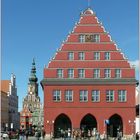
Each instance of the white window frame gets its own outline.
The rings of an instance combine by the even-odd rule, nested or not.
[[[74,78],[74,69],[70,68],[72,69],[68,69],[68,78]]]
[[[72,102],[73,100],[73,91],[71,90],[66,90],[65,93],[65,101],[68,102]]]
[[[80,102],[87,102],[88,100],[88,91],[86,90],[80,90],[79,95],[80,95],[79,98]]]
[[[127,100],[127,91],[125,90],[118,90],[118,101],[121,102],[126,102]]]
[[[80,36],[79,34],[79,42],[83,43],[84,41],[85,43],[85,35],[81,34]]]
[[[79,52],[78,55],[78,59],[80,60],[84,60],[85,58],[85,53],[83,52]]]
[[[68,60],[74,60],[74,53],[72,52],[68,52]]]
[[[111,70],[109,69],[104,69],[104,77],[107,78],[111,78]]]
[[[94,60],[100,60],[100,52],[94,52]]]
[[[93,77],[96,78],[100,78],[100,69],[94,69],[93,72],[94,73]]]
[[[78,69],[78,78],[85,78],[85,70],[83,69]]]
[[[57,69],[57,78],[63,78],[63,69]]]
[[[121,78],[121,69],[115,69],[115,78]]]
[[[114,102],[114,90],[107,90],[106,93],[106,102]]]
[[[104,55],[104,59],[106,60],[110,60],[110,52],[105,52]]]
[[[100,100],[100,91],[98,90],[92,90],[91,96],[92,94],[92,102],[99,102]]]
[[[100,35],[98,34],[94,34],[93,37],[93,42],[100,42]]]
[[[53,93],[53,101],[58,102],[62,101],[61,100],[61,91],[59,90],[54,90]]]

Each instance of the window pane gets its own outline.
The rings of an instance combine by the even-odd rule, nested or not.
[[[104,77],[106,78],[110,78],[111,77],[111,73],[110,69],[105,69],[104,72]]]
[[[126,102],[126,90],[119,90],[118,93],[118,101],[121,102]]]
[[[68,69],[68,78],[73,78],[74,76],[74,70],[72,69]]]
[[[53,93],[53,101],[61,101],[61,95],[60,90],[54,90]]]
[[[95,102],[99,102],[100,100],[100,94],[99,90],[93,90],[92,93],[92,101]]]
[[[63,70],[61,69],[57,69],[57,77],[59,78],[63,78]]]
[[[94,52],[94,60],[99,60],[100,58],[100,53],[98,52]]]
[[[85,59],[84,52],[79,52],[78,55],[79,60],[84,60]]]
[[[94,34],[93,37],[93,42],[100,42],[100,36],[98,34]]]
[[[74,53],[72,52],[68,52],[68,60],[74,60]]]
[[[71,90],[66,90],[65,93],[65,100],[68,101],[73,101],[73,91]]]
[[[106,101],[109,102],[113,102],[114,100],[114,91],[112,90],[107,90],[106,93]]]
[[[105,60],[110,60],[110,52],[105,52]]]
[[[88,91],[86,90],[80,90],[80,100],[81,102],[85,102],[88,101]]]
[[[121,70],[119,69],[115,69],[115,76],[116,78],[120,78],[121,76]]]
[[[100,76],[100,70],[98,69],[94,69],[94,76],[93,74],[94,78],[99,78]]]
[[[80,35],[79,38],[80,43],[81,42],[85,42],[85,35]]]
[[[85,70],[83,69],[78,69],[78,77],[80,78],[84,78],[85,76]]]

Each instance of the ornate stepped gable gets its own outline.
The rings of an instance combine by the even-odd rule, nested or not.
[[[114,78],[115,80],[115,69],[120,68],[121,70],[121,78],[131,78],[131,79],[135,77],[135,72],[134,68],[131,67],[128,61],[124,56],[124,55],[119,48],[118,50],[116,43],[112,41],[111,37],[108,32],[106,32],[104,27],[103,27],[102,23],[99,22],[98,19],[93,11],[89,8],[82,13],[81,14],[80,19],[78,23],[75,26],[72,31],[68,36],[66,40],[62,44],[60,48],[56,53],[54,58],[49,62],[48,67],[44,69],[44,78],[51,79],[57,78],[57,70],[58,68],[63,69],[63,78],[68,78],[67,75],[67,71],[70,67],[74,69],[74,78],[78,78],[78,69],[81,68],[85,69],[85,78],[92,78],[93,80],[93,69],[98,68],[100,69],[100,79],[104,78],[104,69],[110,68],[111,72],[111,77],[109,78]],[[69,61],[68,57],[68,53],[73,51],[74,55],[74,59]],[[94,57],[94,52],[99,52],[100,54],[100,59],[95,61]],[[78,56],[80,51],[84,53],[84,60],[79,60]],[[109,52],[110,54],[110,58],[109,60],[105,60],[105,52]]]

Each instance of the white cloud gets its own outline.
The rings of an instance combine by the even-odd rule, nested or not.
[[[133,60],[135,61],[130,61],[131,66],[134,66],[136,71],[139,70],[140,66],[140,60]]]

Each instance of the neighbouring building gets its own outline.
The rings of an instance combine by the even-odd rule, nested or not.
[[[20,113],[20,128],[25,129],[32,129],[32,127],[42,127],[43,122],[41,121],[44,119],[40,119],[41,111],[43,111],[43,109],[40,101],[40,97],[38,95],[38,82],[37,84],[38,78],[36,76],[36,71],[35,60],[33,59],[31,71],[29,79],[27,95],[26,96],[23,100],[23,108],[21,112]]]
[[[117,46],[117,44],[112,40],[110,35],[99,21],[97,17],[91,8],[87,8],[84,12],[81,13],[79,22],[75,26],[72,31],[68,36],[66,40],[58,50],[53,58],[49,63],[47,67],[44,68],[44,77],[41,83],[42,87],[44,91],[44,127],[47,135],[53,133],[56,138],[59,134],[60,130],[77,129],[81,129],[86,132],[89,130],[93,130],[97,129],[101,135],[105,132],[111,137],[116,137],[118,131],[122,132],[123,136],[128,136],[135,132],[134,128],[129,122],[135,121],[135,91],[137,82],[135,78],[135,69],[130,64],[128,60]]]
[[[1,91],[1,129],[2,131],[6,131],[6,127],[8,127],[9,117],[8,111],[9,113],[8,106],[8,99],[7,92],[2,91],[2,88]]]
[[[41,104],[40,103],[40,108],[36,108],[32,114],[33,127],[37,127],[36,126],[40,129],[43,127],[44,117],[43,105]]]
[[[28,108],[26,106],[25,109],[24,107],[20,113],[20,129],[31,129],[32,127],[32,115]]]
[[[7,119],[8,116],[8,121],[9,122],[5,122],[7,123],[2,125],[4,126],[5,124],[5,128],[8,129],[15,129],[13,130],[19,129],[19,119],[18,104],[17,88],[16,85],[16,76],[13,74],[11,74],[11,80],[1,80],[1,91],[3,91],[3,93],[6,93],[4,94],[8,96],[6,97],[5,95],[5,99],[4,100],[6,101],[4,104],[3,99],[1,103],[3,107],[4,105],[7,111],[7,99],[8,101],[8,115],[7,117],[4,118]],[[0,109],[3,110],[3,108]]]

